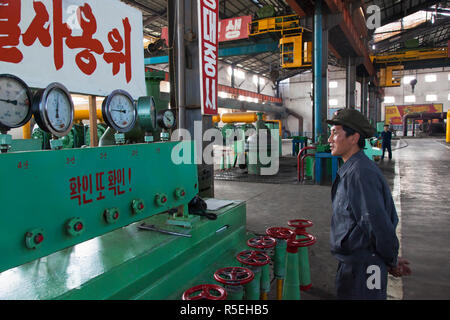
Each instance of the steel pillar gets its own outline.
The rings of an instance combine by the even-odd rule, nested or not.
[[[323,95],[327,99],[326,83],[324,91],[323,84],[323,80],[322,76],[324,67],[323,58],[324,60],[323,51],[323,25],[322,4],[322,0],[317,0],[315,5],[314,20],[314,49],[313,70],[314,74],[313,81],[314,105],[314,141],[319,143],[320,136],[324,135],[323,128]],[[326,75],[327,64],[324,71]],[[326,43],[325,47],[327,47]]]
[[[353,110],[356,106],[355,92],[356,90],[355,86],[356,82],[356,69],[355,58],[351,57],[347,57],[346,74],[346,108],[353,108]]]
[[[199,54],[198,43],[194,35],[198,34],[197,0],[183,0],[170,4],[176,9],[169,11],[168,16],[169,21],[175,21],[174,25],[177,32],[177,41],[175,41],[175,49],[176,55],[171,59],[169,59],[169,65],[175,65],[170,68],[170,78],[174,76],[175,70],[180,78],[177,82],[179,87],[171,89],[171,95],[176,94],[178,95],[177,99],[179,110],[178,118],[179,122],[179,127],[188,130],[192,138],[196,143],[198,166],[199,192],[201,197],[213,197],[214,193],[213,164],[203,164],[203,150],[210,142],[203,142],[203,133],[208,129],[212,127],[212,120],[210,116],[202,116],[201,111],[200,81],[199,76]],[[169,22],[169,40],[171,25]],[[174,101],[172,96],[170,102]]]
[[[361,111],[367,118],[368,114],[368,80],[367,78],[363,76],[361,83]]]

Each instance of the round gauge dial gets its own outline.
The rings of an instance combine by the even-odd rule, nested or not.
[[[162,110],[158,112],[157,121],[158,124],[161,128],[166,129],[171,129],[175,127],[176,123],[176,119],[175,114],[171,109],[166,109],[168,110]]]
[[[7,74],[0,74],[0,129],[7,130],[14,128],[21,127],[29,121],[32,115],[31,108],[32,96],[29,87],[20,79],[15,76]]]
[[[134,126],[136,121],[137,115],[137,110],[134,102],[130,94],[125,91],[121,90],[115,90],[109,95],[104,99],[102,106],[102,113],[104,118],[107,125],[111,127],[118,132],[123,133],[130,131]]]
[[[52,83],[44,90],[39,91],[34,98],[33,105],[33,113],[37,123],[41,129],[54,135],[60,137],[67,135],[70,131],[73,125],[74,115],[74,105],[70,94],[66,88],[60,83]]]

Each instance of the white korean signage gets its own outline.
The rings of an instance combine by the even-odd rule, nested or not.
[[[143,44],[142,12],[117,0],[2,0],[0,7],[0,20],[2,24],[0,31],[0,73],[9,73],[17,76],[23,80],[31,87],[44,88],[52,82],[59,82],[66,86],[70,92],[103,96],[107,95],[116,89],[126,90],[135,98],[146,95]]]
[[[217,101],[218,73],[218,0],[198,0],[199,46],[200,78],[201,82],[200,88],[201,92],[201,106],[202,114],[210,115],[214,115],[218,114]]]

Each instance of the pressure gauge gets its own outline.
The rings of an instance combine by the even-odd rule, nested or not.
[[[112,127],[115,130],[120,133],[125,133],[131,130],[134,126],[136,121],[137,115],[137,110],[134,101],[129,93],[123,90],[115,90],[104,99],[102,106],[102,112],[103,118],[108,126]]]
[[[32,110],[31,106],[32,100],[32,96],[31,91],[27,85],[22,80],[15,76],[8,74],[0,74],[0,130],[8,131],[9,129],[23,126],[29,121],[32,115]]]
[[[163,129],[171,129],[175,127],[176,123],[176,119],[175,114],[171,109],[166,109],[168,110],[162,110],[158,112],[157,116],[157,120],[158,126],[162,128]]]
[[[49,84],[46,89],[37,92],[33,99],[33,105],[32,107],[34,116],[37,123],[41,129],[58,137],[62,137],[68,134],[72,127],[74,119],[74,105],[70,94],[66,87],[57,82]]]

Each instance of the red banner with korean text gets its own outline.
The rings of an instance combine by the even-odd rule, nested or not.
[[[219,42],[223,42],[249,38],[249,26],[252,20],[252,16],[241,16],[239,17],[220,20],[218,30],[219,30],[218,35]],[[161,39],[165,40],[166,45],[168,46],[168,28],[163,26],[161,34]]]
[[[135,99],[146,94],[142,44],[142,13],[137,9],[115,0],[0,0],[0,69],[2,73],[14,74],[23,80],[31,87],[44,88],[52,82],[61,82],[72,92],[104,96],[116,89],[127,90]]]
[[[203,115],[214,115],[218,114],[218,109],[217,105],[218,97],[218,40],[218,0],[199,0],[198,3],[199,49],[200,86],[201,98],[201,109]]]
[[[242,16],[228,19],[220,20],[219,23],[219,42],[232,41],[234,40],[245,39],[249,37],[249,26],[252,20],[252,16]]]

